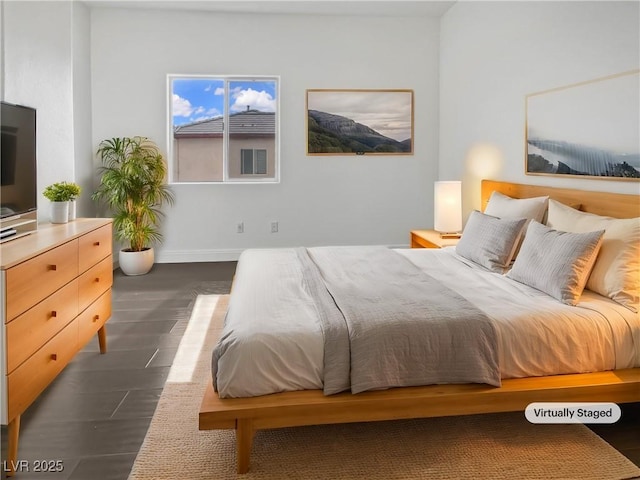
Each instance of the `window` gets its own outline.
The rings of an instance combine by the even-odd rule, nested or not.
[[[267,153],[266,149],[242,149],[241,152],[242,164],[241,173],[244,175],[267,175]]]
[[[227,182],[277,182],[279,178],[279,80],[275,77],[181,76],[170,75],[168,79],[169,99],[169,182],[176,183]]]

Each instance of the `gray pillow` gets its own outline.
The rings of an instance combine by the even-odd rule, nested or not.
[[[576,305],[581,295],[595,261],[602,242],[604,230],[582,233],[572,233],[555,230],[539,223],[532,221],[529,225],[517,258],[507,276],[512,279],[542,291],[568,305]]]
[[[456,253],[494,272],[503,273],[510,263],[523,230],[527,219],[503,219],[484,214],[478,211],[473,211],[468,219],[459,242],[456,247]]]

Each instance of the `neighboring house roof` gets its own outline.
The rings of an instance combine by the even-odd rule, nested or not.
[[[229,131],[231,135],[263,136],[273,136],[275,133],[275,114],[272,112],[263,112],[255,110],[248,110],[241,112],[229,115]],[[174,137],[202,137],[221,136],[223,131],[223,116],[214,118],[177,126],[174,130]]]

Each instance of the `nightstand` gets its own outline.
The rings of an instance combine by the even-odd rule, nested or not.
[[[442,238],[439,233],[433,230],[414,230],[410,232],[410,244],[411,248],[440,248],[448,246],[455,246],[458,242],[460,238]]]

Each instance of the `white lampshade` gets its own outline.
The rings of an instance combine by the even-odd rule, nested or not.
[[[462,228],[461,181],[437,181],[434,185],[434,229],[439,232],[448,233],[460,232]]]

